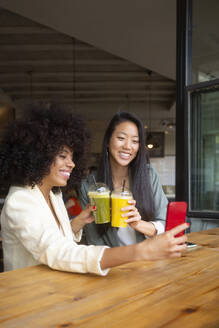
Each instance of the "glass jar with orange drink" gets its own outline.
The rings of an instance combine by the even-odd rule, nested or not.
[[[133,199],[132,193],[128,190],[123,188],[124,189],[118,189],[113,191],[111,195],[111,223],[112,227],[125,227],[127,226],[127,222],[124,221],[127,219],[129,218],[127,217],[122,217],[122,214],[126,212],[122,212],[121,209],[130,205],[128,202],[128,201]]]

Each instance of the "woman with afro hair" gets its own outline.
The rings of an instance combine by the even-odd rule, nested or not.
[[[174,235],[186,228],[186,223],[168,232],[137,244],[127,246],[111,248],[104,246],[87,246],[76,243],[80,241],[83,226],[94,221],[92,213],[95,209],[89,203],[81,213],[70,222],[62,197],[61,189],[67,187],[75,187],[80,183],[85,171],[86,157],[86,147],[88,143],[88,136],[83,121],[62,108],[53,105],[49,106],[39,104],[30,108],[27,117],[12,122],[5,131],[0,146],[0,182],[2,186],[9,189],[1,214],[1,222],[3,246],[4,266],[5,271],[43,263],[56,270],[85,273],[89,272],[101,275],[106,275],[110,268],[121,264],[139,260],[154,260],[172,257],[178,257],[185,248],[186,236],[175,238]]]

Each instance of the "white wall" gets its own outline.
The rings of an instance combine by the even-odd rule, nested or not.
[[[158,171],[160,179],[162,185],[167,186],[175,186],[175,156],[166,156],[162,158],[151,158],[151,163],[154,168]]]

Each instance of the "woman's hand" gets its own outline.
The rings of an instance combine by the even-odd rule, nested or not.
[[[134,200],[130,200],[127,202],[131,205],[121,209],[122,211],[127,213],[122,214],[122,218],[127,216],[129,218],[125,220],[132,228],[149,237],[153,237],[157,232],[155,227],[153,223],[145,221],[141,219],[141,216],[138,210],[135,206],[136,205],[136,201]]]
[[[175,237],[178,233],[188,228],[188,223],[183,224],[178,226],[173,229],[162,234],[156,235],[154,238],[148,239],[138,244],[139,248],[138,253],[139,251],[139,259],[150,260],[158,260],[168,258],[180,257],[182,252],[186,250],[186,246],[185,242],[187,241],[187,237],[188,236],[184,235],[180,237]]]
[[[84,208],[86,209],[82,210],[80,214],[74,218],[73,218],[71,222],[71,226],[72,230],[75,234],[79,232],[85,225],[90,223],[94,221],[93,211],[97,210],[96,209],[96,207],[89,204]]]

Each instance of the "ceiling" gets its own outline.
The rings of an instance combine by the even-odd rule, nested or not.
[[[157,104],[165,110],[169,110],[174,102],[175,98],[175,81],[165,77],[108,52],[102,50],[62,33],[4,9],[0,9],[0,88],[15,102],[28,99],[32,100],[55,101],[63,104],[82,103],[92,104],[101,103],[121,103],[128,102]]]
[[[51,28],[62,33],[76,38],[97,48],[125,59],[140,66],[172,79],[175,80],[176,62],[176,0],[118,0],[114,1],[104,0],[67,0],[63,1],[57,0],[39,0],[35,1],[25,0],[0,0],[0,6],[40,24]]]

